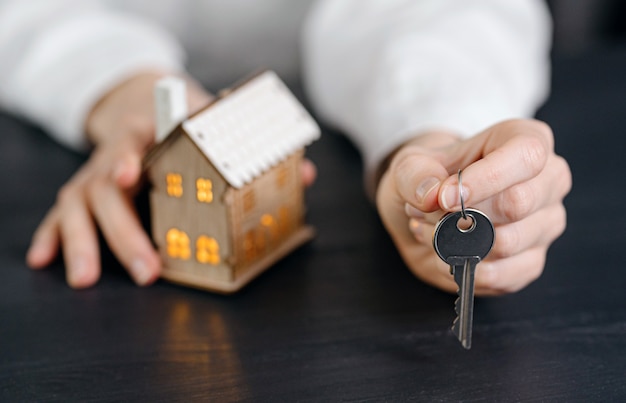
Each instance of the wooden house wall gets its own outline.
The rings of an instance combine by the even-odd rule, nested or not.
[[[303,186],[301,181],[300,166],[304,151],[300,150],[247,185],[234,191],[231,213],[231,221],[233,225],[233,248],[235,259],[235,278],[244,275],[254,262],[275,250],[277,245],[287,240],[304,222]],[[249,201],[252,197],[254,202]]]
[[[164,277],[171,280],[213,289],[214,282],[232,282],[234,273],[229,265],[229,258],[232,254],[231,239],[227,208],[224,203],[224,194],[228,188],[224,180],[187,136],[182,135],[170,146],[169,150],[158,157],[149,169],[149,176],[153,187],[150,191],[153,238],[157,244],[164,263]],[[189,257],[171,257],[166,239],[168,230],[173,228],[182,231],[189,237]],[[214,238],[219,246],[219,264],[199,263],[198,258],[197,240],[202,236]],[[166,175],[170,173],[180,174],[182,178],[182,194],[179,198],[168,195]],[[196,180],[199,178],[211,180],[212,201],[209,203],[198,201]]]

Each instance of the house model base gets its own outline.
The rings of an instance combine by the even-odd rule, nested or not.
[[[150,198],[153,239],[162,258],[164,279],[187,286],[223,293],[231,293],[240,289],[277,261],[313,237],[314,231],[304,223],[304,190],[300,170],[305,146],[319,137],[319,128],[311,117],[273,72],[265,72],[227,91],[204,109],[190,117],[180,118],[185,95],[178,80],[169,78],[164,87],[157,91],[157,133],[166,133],[145,158],[144,167],[151,185]]]

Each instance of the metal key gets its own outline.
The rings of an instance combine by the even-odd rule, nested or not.
[[[493,245],[495,238],[494,226],[486,215],[476,209],[467,209],[463,206],[462,211],[446,214],[436,225],[433,237],[433,245],[440,258],[450,265],[451,272],[459,288],[455,308],[457,316],[453,324],[452,329],[464,348],[471,349],[471,344],[474,296],[474,277],[476,265],[487,256]],[[463,217],[470,221],[468,228],[461,227]]]

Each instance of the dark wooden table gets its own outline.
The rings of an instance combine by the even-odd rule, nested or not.
[[[626,263],[624,257],[626,238],[626,49],[611,49],[555,62],[554,94],[540,115],[556,130],[557,150],[571,162],[575,185],[567,201],[570,227],[550,251],[544,275],[533,285],[514,295],[476,301],[473,348],[465,352],[450,332],[455,297],[421,284],[406,270],[362,190],[360,160],[352,146],[340,137],[328,134],[309,149],[309,156],[319,164],[319,182],[308,192],[308,220],[319,229],[315,241],[289,256],[239,294],[227,298],[160,282],[149,288],[137,288],[110,254],[104,256],[105,273],[97,287],[78,292],[66,286],[62,261],[41,272],[29,271],[23,259],[32,232],[54,199],[57,190],[84,159],[60,147],[35,128],[4,115],[0,116],[0,401],[188,401],[192,400],[309,401],[365,400],[382,401],[626,401]]]

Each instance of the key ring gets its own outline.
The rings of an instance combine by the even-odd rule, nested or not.
[[[463,194],[462,177],[461,173],[463,172],[460,168],[458,171],[458,187],[460,199],[461,207],[461,215],[464,220],[467,219],[467,215],[465,209],[464,199]]]

